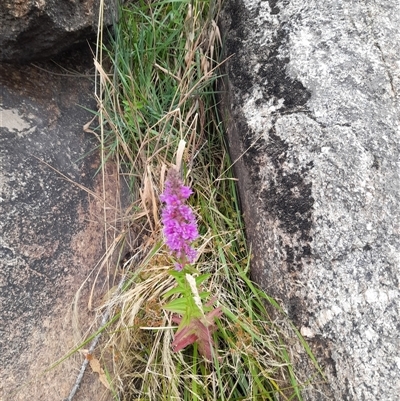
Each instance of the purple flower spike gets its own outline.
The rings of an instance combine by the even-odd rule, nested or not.
[[[170,249],[171,253],[175,255],[179,262],[175,264],[177,270],[182,270],[186,263],[193,263],[196,257],[197,253],[190,245],[199,236],[195,217],[191,208],[184,203],[193,192],[188,186],[184,186],[177,170],[171,168],[168,172],[164,193],[160,197],[161,201],[166,204],[162,211],[162,220],[164,227],[164,232],[166,244]]]

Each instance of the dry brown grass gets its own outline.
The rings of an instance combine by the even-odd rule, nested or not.
[[[217,23],[219,2],[194,0],[187,2],[169,1],[140,2],[136,5],[129,5],[124,9],[109,50],[103,58],[100,39],[97,57],[99,124],[97,131],[104,163],[112,156],[120,167],[121,175],[129,184],[134,199],[120,231],[113,241],[107,243],[107,252],[102,263],[107,263],[132,229],[136,239],[106,301],[99,310],[102,321],[100,331],[104,335],[101,345],[102,359],[115,399],[132,400],[253,400],[301,399],[300,387],[284,344],[286,336],[270,318],[265,307],[266,302],[279,309],[278,305],[251,282],[248,276],[250,253],[246,245],[234,179],[231,174],[231,164],[224,146],[223,131],[216,106],[215,82],[218,77],[218,48],[222,45]],[[201,237],[197,242],[198,256],[195,266],[198,274],[211,273],[210,279],[203,285],[224,312],[213,339],[218,345],[213,363],[206,362],[199,354],[196,345],[176,354],[170,349],[175,330],[170,314],[163,307],[169,300],[163,296],[176,285],[174,279],[169,273],[174,264],[164,244],[159,216],[160,208],[159,196],[162,191],[167,169],[173,164],[180,167],[184,181],[196,191],[191,200],[198,220]]]

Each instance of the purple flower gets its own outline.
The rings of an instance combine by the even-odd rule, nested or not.
[[[168,172],[164,193],[160,197],[161,201],[165,203],[162,213],[162,220],[164,227],[165,240],[172,253],[177,257],[178,261],[176,266],[177,270],[181,270],[186,263],[193,263],[196,257],[197,252],[191,247],[191,243],[199,236],[195,217],[191,208],[184,203],[193,192],[188,186],[184,186],[177,170],[171,168]]]

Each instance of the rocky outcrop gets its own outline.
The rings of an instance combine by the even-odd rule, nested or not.
[[[227,94],[223,101],[230,148],[237,172],[248,237],[253,249],[252,276],[268,293],[277,298],[312,346],[328,377],[330,387],[324,394],[305,390],[307,399],[386,401],[398,401],[400,392],[400,287],[400,94],[400,4],[394,0],[366,2],[293,0],[226,0],[221,24],[226,42],[226,55],[234,55],[227,63]]]
[[[0,4],[0,62],[23,62],[52,57],[64,51],[73,45],[95,37],[99,18],[99,1],[87,0],[2,0]],[[104,13],[104,24],[109,25],[116,19],[117,1],[104,1],[105,6]]]
[[[83,132],[83,127],[93,116],[87,109],[95,110],[96,106],[93,95],[93,73],[92,54],[88,50],[71,53],[67,59],[56,60],[63,68],[50,63],[43,63],[34,67],[22,66],[0,65],[0,221],[0,399],[17,401],[34,400],[51,401],[65,399],[74,383],[84,356],[78,354],[44,374],[49,367],[82,340],[85,330],[94,322],[95,312],[88,310],[87,304],[97,270],[92,273],[104,251],[104,197],[112,206],[118,193],[116,170],[109,185],[103,186],[101,177],[95,174],[101,162],[96,151],[97,141],[93,134]],[[107,391],[95,375],[88,370],[80,392],[74,399],[83,401],[88,399],[109,400]],[[108,289],[107,272],[102,268],[92,298],[94,307],[99,305],[101,298]],[[76,308],[78,321],[72,319],[72,305],[78,290],[81,296]]]

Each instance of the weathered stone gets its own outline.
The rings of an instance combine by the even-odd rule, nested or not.
[[[0,4],[0,61],[15,62],[25,62],[31,60],[48,58],[60,53],[77,43],[86,41],[95,37],[98,24],[100,2],[91,0],[2,0]],[[117,6],[117,1],[104,1],[104,25],[110,25],[115,18]]]
[[[65,399],[74,383],[84,356],[78,354],[46,374],[41,374],[80,341],[95,317],[95,311],[88,311],[87,304],[95,275],[90,275],[104,251],[104,225],[102,180],[96,173],[100,163],[99,156],[95,151],[97,143],[93,135],[83,132],[83,125],[91,119],[92,114],[83,108],[95,109],[96,103],[93,99],[93,65],[91,52],[76,52],[66,60],[57,60],[66,70],[49,63],[39,65],[44,69],[0,65],[0,215],[0,400],[34,400],[51,401]],[[106,400],[108,392],[89,368],[82,389],[74,400]],[[93,306],[97,306],[108,285],[107,273],[102,269],[93,298]],[[74,297],[82,285],[78,307],[79,323],[74,327],[71,314]],[[106,198],[113,203],[117,192],[116,176],[106,190]],[[83,187],[93,192],[92,197]],[[66,74],[67,69],[75,72]]]
[[[229,143],[236,168],[248,235],[253,251],[252,275],[270,294],[279,299],[291,318],[308,339],[327,374],[330,387],[325,396],[315,391],[305,391],[307,399],[394,401],[400,398],[400,287],[400,103],[400,3],[394,0],[366,2],[297,0],[268,1],[253,0],[226,0],[221,26],[226,40],[227,55],[234,54],[227,64],[227,95],[224,100]]]

